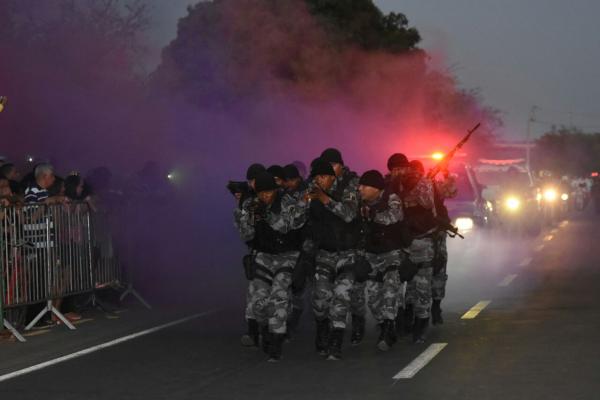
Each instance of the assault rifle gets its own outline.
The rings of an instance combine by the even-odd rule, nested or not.
[[[477,123],[471,130],[469,130],[466,136],[449,152],[443,157],[438,164],[431,169],[427,175],[428,179],[434,179],[437,174],[443,170],[454,156],[457,151],[461,149],[464,145],[470,138],[475,131],[480,127],[481,123]]]

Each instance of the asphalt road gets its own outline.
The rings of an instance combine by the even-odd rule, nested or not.
[[[341,362],[324,361],[313,350],[313,323],[309,312],[305,313],[299,334],[284,349],[284,360],[270,364],[259,350],[242,348],[238,340],[244,328],[241,304],[208,303],[190,305],[189,310],[152,312],[133,309],[109,320],[100,315],[74,332],[59,329],[33,337],[26,344],[0,343],[0,398],[5,399],[288,399],[594,399],[600,398],[600,247],[596,242],[600,235],[600,219],[590,213],[572,217],[534,239],[523,239],[470,235],[463,241],[454,240],[450,245],[448,298],[443,304],[445,324],[430,330],[428,343],[416,346],[403,339],[388,353],[378,352],[375,346],[377,333],[371,323],[367,339],[359,346],[350,348],[347,339]],[[208,312],[192,319],[77,358],[5,380],[6,374],[200,312]],[[410,379],[393,379],[434,343],[447,345]],[[489,302],[474,319],[461,319],[464,314],[481,301]],[[240,285],[233,285],[231,297],[242,298],[236,291]]]

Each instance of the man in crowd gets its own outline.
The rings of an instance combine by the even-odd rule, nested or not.
[[[238,189],[246,189],[234,193],[237,203],[237,207],[235,213],[239,213],[244,209],[248,209],[252,203],[256,200],[256,194],[255,190],[256,178],[262,173],[267,171],[262,164],[254,163],[247,168],[246,175],[247,187]],[[248,347],[254,347],[259,345],[259,328],[253,311],[251,302],[253,293],[252,292],[253,288],[248,271],[246,271],[246,276],[249,281],[246,297],[246,302],[245,317],[247,324],[247,332],[242,336],[241,341],[242,345]],[[252,255],[248,255],[244,257],[244,267],[246,270],[252,266],[248,264],[252,258]],[[246,241],[251,253],[252,251],[252,241]]]
[[[413,239],[409,249],[409,262],[416,267],[416,275],[407,283],[405,299],[405,317],[404,321],[405,327],[412,328],[414,343],[424,343],[426,335],[432,302],[432,282],[434,251],[434,237],[438,228],[436,218],[433,183],[425,174],[423,166],[419,161],[412,161],[401,182],[402,186],[402,195],[405,217]]]
[[[447,268],[448,256],[446,243],[447,237],[447,231],[440,228],[434,237],[435,255],[433,267],[432,288],[432,301],[431,317],[433,325],[443,324],[441,303],[445,296],[446,283],[448,279]],[[443,180],[436,180],[434,184],[435,208],[438,221],[450,225],[451,221],[448,215],[448,211],[444,204],[445,199],[454,198],[457,194],[457,188],[455,176],[449,173],[447,168],[442,171],[443,176]]]
[[[357,188],[358,180],[355,174],[350,173],[348,169],[344,168],[340,152],[331,148],[322,153],[322,158],[313,162],[311,174],[314,178],[314,188],[306,195],[310,202],[310,214],[311,234],[317,248],[315,283],[312,300],[317,325],[316,348],[320,355],[328,355],[328,359],[335,360],[341,358],[341,350],[346,322],[346,318],[350,305],[350,294],[355,278],[352,268],[356,261],[356,252],[359,230],[359,222],[357,217],[358,203]]]
[[[297,208],[297,202],[280,190],[273,176],[265,171],[259,173],[255,178],[254,188],[256,192],[256,198],[245,202],[242,207],[235,210],[235,222],[243,241],[252,243],[252,248],[255,253],[252,262],[250,289],[250,306],[252,314],[261,330],[263,350],[268,353],[270,361],[277,361],[281,358],[283,341],[286,333],[286,324],[288,313],[289,291],[293,269],[297,260],[302,237],[299,230],[305,222],[305,210]]]
[[[401,264],[402,254],[400,243],[398,239],[403,217],[401,202],[399,196],[386,188],[384,177],[376,170],[364,172],[359,181],[359,188],[361,203],[360,213],[362,222],[361,238],[366,258],[372,269],[372,273],[366,284],[366,292],[368,305],[380,329],[380,334],[377,345],[380,350],[385,351],[389,350],[396,341],[396,333],[394,323],[397,314],[400,285],[398,270]]]

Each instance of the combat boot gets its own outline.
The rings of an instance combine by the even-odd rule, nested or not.
[[[285,334],[272,333],[270,338],[269,345],[268,353],[269,357],[268,362],[276,362],[281,360],[282,354],[282,348],[285,337]]]
[[[404,324],[404,308],[400,307],[398,310],[395,320],[395,326],[396,332],[398,336],[402,336],[405,335]]]
[[[440,325],[444,323],[442,315],[441,302],[441,300],[433,300],[432,309],[431,308],[432,325]]]
[[[261,347],[263,351],[267,354],[269,353],[269,345],[271,338],[271,334],[269,330],[268,324],[261,326]]]
[[[429,322],[429,318],[416,318],[413,330],[413,343],[418,344],[424,343],[426,339],[426,335]]]
[[[352,326],[351,341],[351,345],[355,346],[361,343],[364,337],[365,331],[365,326],[366,322],[364,317],[358,315],[352,314]]]
[[[328,356],[327,360],[340,360],[341,358],[343,339],[345,329],[341,328],[334,328],[330,334],[328,352]]]
[[[385,319],[380,325],[381,329],[380,334],[377,345],[378,349],[382,351],[386,351],[390,350],[393,345],[397,340],[397,338],[393,320]]]
[[[242,345],[246,347],[257,347],[259,344],[259,329],[257,321],[253,319],[248,319],[247,322],[248,328],[247,333],[242,336],[241,341]]]
[[[327,349],[329,337],[329,319],[325,319],[321,320],[316,320],[316,336],[315,343],[317,352],[321,355],[327,355]]]
[[[411,304],[407,304],[404,310],[403,321],[403,325],[405,334],[409,334],[413,331],[414,319],[414,312],[413,305]]]

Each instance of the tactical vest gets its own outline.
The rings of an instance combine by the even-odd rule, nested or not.
[[[296,251],[300,249],[302,242],[302,235],[300,230],[293,230],[285,234],[275,230],[262,218],[255,226],[255,234],[252,243],[252,248],[257,251],[272,254],[278,254],[291,251]],[[277,198],[271,206],[269,212],[278,215],[281,213],[281,201],[282,195],[278,193]]]
[[[403,220],[390,225],[385,225],[377,223],[372,220],[376,214],[385,211],[389,208],[389,198],[392,193],[387,187],[380,200],[375,206],[371,207],[371,212],[372,218],[366,221],[363,218],[363,223],[361,233],[363,237],[365,251],[372,253],[379,254],[389,252],[410,245],[407,227]]]
[[[360,237],[360,220],[357,216],[352,222],[348,223],[328,210],[320,201],[313,201],[310,205],[309,215],[310,223],[310,235],[319,249],[333,252],[347,250],[357,248]],[[356,175],[354,174],[346,174],[340,182],[336,189],[330,196],[334,201],[341,201],[345,189]]]

